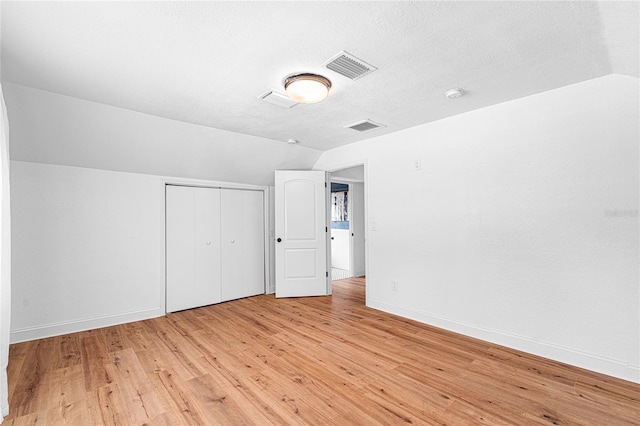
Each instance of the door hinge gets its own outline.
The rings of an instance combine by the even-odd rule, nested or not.
[[[326,181],[324,185],[325,187],[326,189],[327,187],[327,183]]]
[[[326,277],[328,278],[328,270],[326,273]]]
[[[325,231],[327,234],[328,230],[328,227],[325,227]]]

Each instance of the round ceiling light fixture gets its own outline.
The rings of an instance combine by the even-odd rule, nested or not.
[[[328,95],[332,83],[326,78],[319,75],[308,73],[304,73],[302,74],[297,74],[287,77],[284,82],[284,87],[289,97],[296,102],[309,104],[319,102],[325,99]]]

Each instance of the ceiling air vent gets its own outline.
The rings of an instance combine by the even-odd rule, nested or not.
[[[267,102],[287,109],[292,107],[298,104],[298,103],[292,100],[287,96],[283,94],[278,93],[274,91],[268,91],[257,98]]]
[[[324,64],[325,67],[352,80],[356,80],[376,70],[377,68],[346,52],[342,51]]]
[[[385,125],[371,121],[372,120],[365,120],[346,126],[345,127],[345,128],[349,128],[360,132],[366,132],[374,130],[380,128],[386,127]]]

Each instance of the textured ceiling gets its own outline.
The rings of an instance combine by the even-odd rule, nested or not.
[[[293,137],[307,147],[323,150],[611,73],[639,76],[639,2],[213,2],[2,2],[2,80],[12,83],[172,119],[283,141]],[[284,76],[301,71],[322,73],[333,82],[332,92],[326,102],[286,109],[258,100],[258,96],[270,89],[280,90]],[[376,66],[378,70],[354,82],[321,66],[342,49]],[[367,118],[389,127],[362,134],[342,127]],[[456,100],[444,99],[445,89],[463,87],[467,95]]]

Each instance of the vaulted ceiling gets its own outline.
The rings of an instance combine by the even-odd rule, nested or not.
[[[282,141],[293,137],[306,147],[323,150],[612,73],[639,76],[639,2],[536,2],[266,2],[2,2],[2,81],[162,117]],[[257,98],[269,90],[281,91],[284,77],[295,72],[314,72],[327,76],[334,84],[327,101],[285,109]],[[324,62],[343,50],[377,67],[373,73],[354,81],[323,67]],[[388,126],[364,134],[343,127],[366,118]],[[466,96],[453,100],[445,99],[445,89],[463,87]]]

